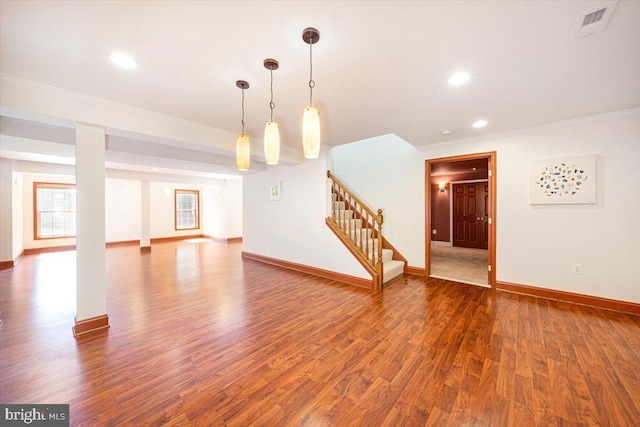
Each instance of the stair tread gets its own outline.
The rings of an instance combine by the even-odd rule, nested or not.
[[[398,276],[404,273],[404,266],[405,266],[403,261],[396,260],[392,260],[383,264],[383,284]]]
[[[404,262],[399,260],[391,260],[387,262],[382,266],[386,269],[388,268],[390,269],[400,265],[403,267],[404,267]]]

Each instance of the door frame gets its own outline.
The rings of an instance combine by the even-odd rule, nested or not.
[[[492,288],[496,288],[496,228],[497,224],[496,209],[497,192],[496,187],[497,176],[496,172],[497,152],[493,151],[485,152],[438,158],[430,159],[425,160],[425,188],[426,192],[425,203],[425,269],[427,279],[431,273],[431,238],[432,228],[431,207],[432,189],[431,170],[433,164],[445,163],[469,160],[484,159],[488,159],[488,184],[489,188],[488,207],[488,214],[491,219],[491,224],[489,224],[488,249],[488,265],[491,269],[488,273],[488,283]]]

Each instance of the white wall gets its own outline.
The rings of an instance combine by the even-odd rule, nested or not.
[[[12,209],[13,213],[12,217],[13,251],[13,258],[14,260],[23,252],[24,246],[23,233],[22,231],[24,226],[23,223],[24,219],[23,214],[23,174],[14,172],[13,174],[12,197]]]
[[[25,249],[40,248],[57,246],[76,245],[76,238],[34,239],[34,227],[33,182],[58,183],[64,183],[75,184],[75,176],[42,174],[37,174],[23,173],[23,186],[22,190],[23,196],[23,230],[22,228],[24,247]]]
[[[202,234],[212,237],[224,239],[228,237],[226,201],[226,186],[218,186],[206,185],[202,187],[201,196],[201,209],[203,213],[201,220],[202,230]]]
[[[113,179],[107,178],[105,182],[105,210],[106,242],[113,242],[131,240],[136,240],[140,238],[140,182],[135,180]],[[33,182],[74,183],[76,177],[65,175],[33,174],[26,173],[23,175],[22,206],[22,216],[23,226],[15,229],[23,229],[24,248],[38,248],[69,245],[75,245],[75,238],[49,239],[35,240],[33,228]]]
[[[424,224],[424,162],[428,159],[497,150],[497,212],[496,217],[497,249],[497,281],[507,282],[632,302],[640,302],[640,226],[634,213],[640,212],[639,184],[640,180],[640,115],[621,112],[619,116],[612,115],[589,118],[506,136],[474,141],[455,141],[430,147],[414,154],[421,164],[418,174],[411,152],[396,146],[397,156],[385,150],[386,137],[364,144],[333,148],[337,152],[344,150],[344,160],[334,155],[334,170],[375,207],[382,206],[387,210],[389,240],[415,265],[424,266],[424,230],[419,224]],[[362,277],[366,277],[354,260],[329,231],[319,226],[324,220],[324,209],[320,209],[326,194],[324,171],[330,162],[308,161],[300,166],[271,168],[266,172],[244,177],[244,247],[246,251]],[[598,200],[596,205],[577,205],[533,206],[528,203],[528,173],[530,160],[598,154]],[[371,179],[381,185],[380,196],[369,192],[369,188],[361,182],[367,179],[354,173],[373,164],[384,169],[387,159],[392,179]],[[390,208],[396,204],[395,193],[414,199],[415,207],[403,210],[403,221],[416,225],[401,231],[402,223],[396,228]],[[269,183],[282,180],[282,201],[269,201]],[[583,274],[571,274],[572,263],[583,264]],[[349,152],[358,147],[362,153]]]
[[[201,195],[202,201],[202,209],[204,213],[202,227],[202,234],[217,238],[225,239],[237,237],[242,237],[243,233],[242,228],[242,178],[225,180],[224,185],[203,186]]]
[[[151,230],[151,238],[171,237],[184,235],[203,234],[224,238],[242,237],[242,179],[225,180],[162,175],[139,177],[137,172],[107,170],[108,175],[114,176],[105,179],[105,209],[106,243],[141,239],[141,179],[158,179],[150,182],[150,189],[155,189],[155,196],[151,201],[151,219],[156,225]],[[75,238],[33,240],[33,182],[75,183],[74,166],[18,161],[1,158],[2,190],[0,194],[0,208],[3,225],[6,219],[7,239],[2,233],[0,249],[6,244],[1,261],[9,261],[15,258],[25,249],[75,245]],[[174,188],[200,190],[200,212],[201,228],[197,230],[174,231],[174,221],[173,192]],[[199,184],[185,183],[187,178],[192,178]],[[173,178],[182,183],[163,182]],[[169,192],[169,196],[165,196],[165,190]]]
[[[202,186],[198,185],[180,184],[157,182],[150,182],[151,225],[151,238],[156,238],[193,235],[202,234],[202,220],[203,212],[202,193]],[[183,230],[175,230],[174,189],[191,190],[196,190],[200,191],[200,227],[197,229]]]
[[[326,171],[329,165],[329,157],[323,149],[319,159],[309,160],[298,166],[271,166],[267,171],[250,175],[243,178],[243,233],[243,251],[363,278],[370,279],[370,275],[355,259],[332,232],[325,223],[328,194]],[[282,199],[277,201],[270,200],[270,183],[282,182]]]
[[[639,185],[640,181],[640,115],[607,120],[574,122],[571,126],[475,142],[444,144],[423,151],[423,159],[497,150],[497,280],[514,283],[640,303],[640,226],[636,217],[640,209]],[[537,159],[548,159],[585,154],[598,154],[597,205],[575,205],[533,206],[528,203],[528,179],[529,161]],[[571,274],[571,263],[583,264],[583,274]]]
[[[226,197],[227,215],[228,233],[227,237],[232,238],[243,237],[243,186],[242,179],[230,179],[226,181]]]
[[[12,209],[13,197],[13,178],[13,166],[11,161],[7,159],[1,158],[0,161],[0,239],[0,261],[13,261],[13,235],[15,231],[12,230],[13,222],[13,213]]]
[[[106,179],[105,184],[105,212],[106,242],[114,242],[134,240],[139,240],[141,235],[141,182],[136,180],[114,179]]]
[[[407,259],[410,266],[425,268],[424,239],[424,229],[425,225],[424,214],[425,205],[424,176],[424,162],[415,147],[393,134],[389,134],[335,147],[331,150],[332,160],[332,172],[374,210],[383,209],[384,218],[383,235]]]

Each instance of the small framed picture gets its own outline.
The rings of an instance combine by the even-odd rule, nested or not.
[[[270,184],[270,200],[281,200],[281,183],[279,180],[278,182]]]

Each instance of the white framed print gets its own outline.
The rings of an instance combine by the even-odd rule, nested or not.
[[[281,183],[279,180],[278,182],[270,184],[270,200],[281,200]]]
[[[596,204],[596,187],[597,155],[582,155],[580,156],[566,157],[551,159],[534,160],[530,162],[529,181],[529,203],[533,205],[544,204]]]

